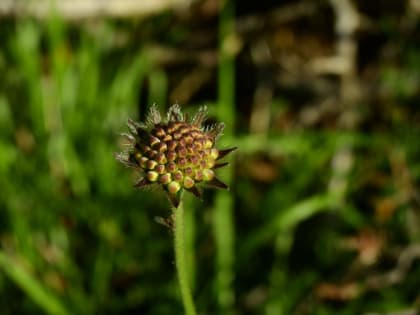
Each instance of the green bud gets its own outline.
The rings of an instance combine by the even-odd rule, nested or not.
[[[148,173],[147,171],[147,179],[151,182],[155,182],[158,178],[159,174],[157,172],[153,171],[149,171]]]
[[[208,149],[212,148],[213,144],[213,142],[209,139],[207,138],[204,142],[204,146],[203,144],[204,149]]]
[[[208,169],[205,169],[201,172],[203,172],[203,180],[206,181],[211,181],[214,177],[214,172],[212,170]]]
[[[188,189],[192,188],[194,185],[195,184],[193,179],[191,177],[187,176],[185,176],[183,182],[183,186]]]
[[[155,171],[159,173],[160,174],[162,174],[166,172],[165,165],[160,164],[156,166]]]
[[[151,170],[153,170],[158,164],[156,161],[152,160],[148,160],[147,163],[147,168]]]
[[[167,184],[171,182],[171,175],[170,173],[166,173],[162,175],[161,175],[159,179],[160,183],[165,184]]]
[[[140,163],[142,156],[140,152],[136,152],[134,156],[136,160]]]
[[[203,179],[203,171],[199,170],[196,170],[194,178],[197,181],[202,181]]]
[[[148,159],[147,157],[141,157],[139,163],[140,161],[140,165],[142,168],[146,168]]]
[[[215,161],[217,159],[219,155],[219,151],[215,148],[212,148],[210,152],[211,159],[212,157]]]
[[[168,171],[172,173],[173,172],[177,170],[177,165],[173,162],[169,162],[166,166]]]
[[[164,153],[158,153],[155,159],[156,159],[156,161],[160,164],[165,164],[167,163],[167,159]]]
[[[181,188],[181,186],[178,182],[174,181],[170,182],[167,186],[168,192],[172,194],[176,194]]]
[[[173,179],[176,181],[181,182],[183,178],[183,176],[182,172],[178,170],[179,171],[175,171],[173,174]]]
[[[151,136],[150,135],[149,142],[149,143],[151,147],[155,147],[156,145],[160,143],[160,141],[157,137]]]

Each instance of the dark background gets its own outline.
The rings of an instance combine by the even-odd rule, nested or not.
[[[161,190],[136,190],[132,187],[137,175],[116,162],[112,154],[120,149],[119,132],[126,132],[126,118],[144,119],[150,105],[156,102],[163,113],[175,101],[190,114],[206,103],[210,111],[210,122],[224,121],[226,125],[225,135],[219,139],[219,148],[235,146],[239,148],[229,159],[230,167],[218,173],[231,187],[229,192],[207,190],[202,201],[186,198],[188,263],[198,314],[337,315],[416,314],[420,304],[420,198],[418,190],[420,175],[420,33],[418,1],[346,1],[230,1],[203,0],[170,5],[151,12],[140,10],[82,11],[72,16],[60,4],[44,13],[23,4],[0,9],[0,301],[2,314],[183,314],[175,274],[171,230],[155,221],[155,217],[170,217],[170,204]]]

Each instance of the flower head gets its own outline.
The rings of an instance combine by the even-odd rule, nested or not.
[[[209,127],[204,127],[203,124],[207,117],[207,108],[203,105],[192,119],[182,113],[179,105],[175,104],[169,108],[167,115],[163,118],[155,106],[151,107],[145,123],[139,123],[129,119],[127,123],[130,133],[121,134],[129,141],[126,150],[116,154],[116,159],[125,165],[140,171],[141,176],[134,186],[139,188],[151,185],[159,185],[166,191],[173,206],[178,207],[182,191],[186,190],[201,198],[201,191],[199,186],[204,185],[227,189],[227,186],[215,176],[215,169],[225,166],[229,163],[218,161],[237,148],[220,150],[215,147],[216,140],[221,134],[224,128],[223,122]]]

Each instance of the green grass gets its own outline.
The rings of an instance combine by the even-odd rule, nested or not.
[[[56,17],[44,22],[27,19],[2,22],[0,50],[0,242],[0,299],[3,314],[151,314],[156,315],[183,314],[175,273],[171,231],[155,222],[154,217],[168,217],[171,212],[166,196],[158,191],[140,191],[133,189],[134,175],[115,161],[112,153],[119,150],[119,133],[124,131],[127,118],[141,119],[150,104],[157,103],[163,111],[179,78],[171,72],[180,70],[159,61],[150,47],[158,41],[166,45],[182,40],[192,32],[187,25],[178,25],[181,38],[165,38],[171,14],[143,21],[99,21],[77,25],[65,22]],[[214,92],[197,97],[191,104],[179,104],[188,112],[207,103],[212,117],[227,124],[218,147],[239,147],[229,159],[230,167],[220,171],[220,177],[231,186],[230,191],[206,191],[202,200],[185,199],[186,257],[194,300],[199,314],[286,314],[296,314],[307,305],[313,309],[305,314],[328,315],[362,314],[368,311],[390,311],[412,308],[418,298],[419,271],[415,263],[409,277],[397,286],[367,291],[348,301],[330,301],[317,296],[318,284],[351,282],[363,286],[365,277],[388,270],[396,265],[395,252],[420,240],[417,189],[420,176],[418,112],[414,88],[419,68],[413,56],[398,67],[384,67],[378,82],[387,88],[388,104],[380,108],[381,117],[370,116],[368,105],[360,110],[365,120],[360,128],[342,131],[336,126],[304,128],[296,124],[301,108],[293,106],[293,96],[274,96],[270,129],[264,137],[247,131],[250,110],[235,91],[247,93],[237,76],[239,67],[235,35],[235,9],[233,1],[222,1],[216,38],[218,62],[214,69]],[[345,248],[346,241],[362,231],[373,231],[384,238],[383,256],[372,266],[359,265],[357,250]],[[338,175],[332,169],[332,160],[341,148],[351,148],[354,160],[350,171],[340,175],[347,184],[341,191],[330,188],[331,179]],[[392,215],[385,222],[377,218],[382,200],[391,201]],[[407,55],[420,56],[419,50],[411,46]],[[285,120],[294,122],[287,129],[278,127]],[[409,83],[397,82],[406,72]]]

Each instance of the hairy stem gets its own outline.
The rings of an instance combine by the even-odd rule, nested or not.
[[[182,200],[178,207],[174,209],[174,228],[175,254],[176,266],[181,295],[186,315],[196,315],[196,312],[190,288],[187,268],[186,261],[185,244],[184,235],[184,210]]]

